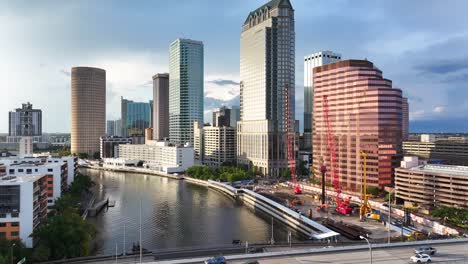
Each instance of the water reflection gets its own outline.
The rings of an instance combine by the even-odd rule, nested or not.
[[[139,214],[140,198],[142,202],[142,227],[143,247],[150,250],[176,248],[211,246],[230,244],[233,239],[239,239],[243,241],[256,242],[268,241],[271,237],[271,226],[269,218],[262,214],[254,212],[246,207],[236,204],[232,199],[212,190],[185,182],[159,177],[127,173],[109,172],[87,170],[83,172],[91,176],[96,183],[96,191],[99,199],[107,198],[117,202],[114,207],[94,218],[89,218],[90,223],[94,223],[98,231],[96,254],[113,254],[117,243],[118,251],[122,251],[124,236],[124,225],[126,232],[126,249],[130,252],[133,242],[139,241]],[[275,222],[275,241],[286,241],[287,231],[283,225]]]

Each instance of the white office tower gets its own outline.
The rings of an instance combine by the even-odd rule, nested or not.
[[[301,149],[308,150],[312,150],[312,130],[313,108],[313,68],[336,62],[341,60],[341,54],[335,53],[331,51],[320,51],[304,57],[304,143]]]
[[[285,116],[287,110],[291,111],[289,128],[294,128],[295,104],[295,44],[294,11],[289,0],[272,0],[250,13],[247,17],[242,27],[240,50],[240,100],[241,120],[237,124],[237,157],[239,165],[256,166],[261,174],[276,176],[287,168],[287,156]],[[289,109],[284,108],[288,101]]]

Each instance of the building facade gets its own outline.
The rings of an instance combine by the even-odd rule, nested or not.
[[[13,111],[9,112],[9,136],[13,137],[20,136],[42,136],[42,110],[38,109],[33,109],[33,106],[29,102],[25,104],[22,104],[22,108],[18,108]]]
[[[406,157],[400,168],[395,169],[395,181],[396,197],[401,199],[413,206],[413,204],[429,209],[441,206],[457,207],[468,208],[468,166],[441,165],[429,164],[418,165],[418,157]]]
[[[109,136],[115,136],[115,120],[107,120],[106,131],[106,135]]]
[[[236,128],[228,126],[204,126],[199,122],[194,122],[194,143],[195,161],[197,164],[201,164],[216,168],[227,164],[234,165],[236,164]]]
[[[193,147],[189,146],[176,146],[166,141],[149,141],[145,144],[131,145],[119,145],[119,158],[127,160],[139,160],[145,162],[144,166],[156,170],[167,173],[177,173],[186,171],[190,167],[194,165],[194,154]]]
[[[402,137],[404,141],[408,140],[409,136],[409,107],[408,98],[404,97],[402,97]]]
[[[188,142],[193,144],[193,123],[197,121],[203,122],[204,94],[204,50],[202,42],[188,39],[177,39],[170,45],[169,58],[169,133],[170,141],[176,144],[184,144]]]
[[[231,124],[231,109],[228,108],[224,106],[222,107],[220,107],[217,111],[213,111],[212,116],[212,126],[216,127],[225,126],[230,126]]]
[[[22,240],[26,247],[32,248],[35,244],[31,235],[36,228],[47,219],[47,176],[34,174],[27,176],[0,176],[0,216],[0,237],[10,240]]]
[[[100,155],[101,159],[106,158],[115,158],[119,156],[118,150],[118,146],[121,144],[132,144],[132,138],[128,137],[122,137],[112,136],[110,137],[101,137],[100,140]]]
[[[106,73],[103,69],[87,67],[73,67],[71,71],[71,103],[72,115],[71,138],[71,153],[78,154],[85,153],[91,156],[99,151],[99,137],[106,135]]]
[[[312,150],[312,127],[313,105],[313,68],[336,62],[341,60],[341,54],[335,53],[331,51],[320,51],[304,57],[304,136],[304,143],[301,147],[301,149],[308,150]]]
[[[367,185],[382,188],[392,184],[394,168],[398,167],[401,156],[402,114],[402,93],[400,89],[393,88],[390,80],[383,78],[382,72],[367,60],[346,60],[314,68],[313,119],[313,164],[316,175],[321,175],[320,170],[322,158],[329,169],[331,156],[328,145],[326,114],[324,102],[324,97],[327,96],[329,109],[328,114],[336,152],[336,166],[342,189],[349,192],[360,192],[362,177],[362,160],[360,152],[364,150],[367,154]],[[331,181],[331,168],[327,173],[327,179]]]
[[[169,74],[165,73],[161,73],[153,76],[153,99],[154,103],[153,116],[153,134],[154,140],[164,140],[165,138],[169,138]]]
[[[139,136],[144,136],[145,129],[151,127],[152,123],[152,109],[153,101],[147,102],[136,102],[129,100],[125,99],[121,96],[121,110],[122,134],[124,137]]]
[[[272,0],[250,13],[247,17],[242,27],[240,50],[240,111],[241,119],[237,124],[237,154],[238,164],[246,166],[256,166],[261,174],[274,176],[278,176],[287,169],[286,118],[288,111],[290,116],[289,123],[290,130],[294,127],[295,105],[295,44],[294,11],[289,0]]]
[[[237,122],[240,121],[240,108],[236,106],[232,106],[230,110],[231,114],[230,115],[230,126],[236,128],[237,128]]]
[[[441,160],[451,165],[455,165],[468,166],[468,141],[462,140],[449,140],[445,139],[437,140],[435,139],[434,135],[421,135],[421,141],[403,141],[403,153],[406,155],[411,155],[416,156],[422,159],[431,160]],[[424,139],[425,136],[429,137],[432,136],[432,139]]]

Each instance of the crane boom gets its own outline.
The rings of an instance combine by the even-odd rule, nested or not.
[[[337,203],[336,211],[342,214],[347,215],[351,215],[352,209],[348,205],[351,198],[342,199],[341,194],[342,191],[338,174],[337,172],[336,163],[337,162],[335,145],[334,140],[334,136],[331,125],[329,114],[328,96],[324,94],[323,99],[324,117],[325,117],[327,136],[327,141],[329,150],[330,158],[330,163],[332,178],[332,183],[334,187],[336,194],[336,205]]]
[[[286,109],[284,117],[285,128],[286,132],[286,136],[287,154],[288,166],[293,183],[294,187],[294,194],[301,194],[302,190],[297,181],[296,170],[296,163],[294,153],[294,144],[295,146],[294,137],[295,132],[293,128],[291,133],[291,112],[289,102],[289,90],[287,86],[283,91],[285,100],[284,105],[284,109]]]

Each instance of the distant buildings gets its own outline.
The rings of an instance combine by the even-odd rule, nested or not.
[[[14,111],[9,112],[9,137],[35,136],[42,136],[42,110],[38,109],[33,109],[33,105],[29,103],[22,104],[22,108],[18,108]]]
[[[409,136],[409,109],[408,98],[402,97],[402,136],[403,140],[408,140]]]
[[[293,128],[295,120],[295,44],[294,11],[289,0],[272,0],[253,11],[249,13],[242,27],[240,50],[240,104],[241,120],[237,124],[237,155],[239,164],[247,166],[256,166],[261,174],[277,176],[288,168],[287,155],[285,120],[287,110],[291,115],[289,127]],[[285,106],[285,102],[289,102],[289,110]]]
[[[164,73],[160,73],[153,76],[153,100],[154,104],[153,111],[153,134],[154,140],[162,140],[169,137],[169,74]]]
[[[223,165],[236,165],[236,128],[228,126],[205,126],[200,122],[194,122],[194,143],[195,161],[197,164],[201,164],[216,168]],[[222,118],[222,120],[231,120]]]
[[[394,168],[399,166],[401,156],[402,114],[402,94],[401,90],[393,88],[390,80],[384,79],[380,70],[367,60],[346,60],[314,68],[313,115],[313,164],[316,175],[320,175],[320,168],[323,160],[328,168],[327,179],[331,179],[330,161],[331,157],[327,141],[327,129],[324,105],[324,96],[328,96],[329,115],[336,151],[336,166],[343,190],[351,192],[359,192],[362,180],[362,161],[360,152],[364,151],[368,154],[367,161],[367,185],[381,188],[392,184],[392,177]]]
[[[194,154],[193,147],[189,146],[176,146],[166,141],[147,141],[146,144],[130,145],[131,144],[119,145],[119,160],[137,160],[145,162],[145,167],[167,173],[177,173],[185,171],[190,167],[194,165]]]
[[[213,111],[212,116],[212,122],[214,127],[231,126],[231,109],[224,107],[226,106],[221,106],[217,111]]]
[[[457,207],[468,208],[468,176],[468,167],[462,166],[427,164],[420,165],[417,157],[405,157],[401,163],[401,167],[395,169],[395,181],[396,197],[405,201],[410,206],[414,206],[413,204],[429,209],[441,206]]]
[[[106,72],[102,69],[87,67],[73,67],[71,74],[71,104],[72,116],[71,139],[71,153],[78,154],[84,153],[91,155],[99,152],[99,137],[106,135]]]
[[[101,159],[106,158],[115,158],[119,156],[118,150],[118,146],[121,144],[132,144],[132,138],[127,137],[123,137],[111,136],[110,137],[106,136],[107,137],[101,137],[100,140],[100,155]]]
[[[107,124],[106,133],[107,136],[118,136],[122,134],[121,132],[122,128],[121,125],[121,120],[119,119],[117,120],[107,120]]]
[[[171,141],[176,144],[184,144],[188,142],[193,144],[193,123],[197,121],[203,122],[204,94],[204,50],[202,42],[188,39],[177,39],[170,45],[169,58],[169,130],[169,137]]]
[[[331,51],[320,51],[304,57],[304,136],[304,145],[300,146],[301,149],[308,150],[312,150],[312,127],[313,105],[313,93],[314,89],[313,78],[313,68],[336,62],[341,60],[341,54],[335,53]]]
[[[144,136],[145,129],[151,127],[152,121],[152,113],[153,101],[145,102],[136,102],[129,100],[125,99],[121,96],[121,110],[122,130],[122,134],[124,137],[139,136]]]
[[[452,139],[448,138],[441,138],[437,139],[434,135],[421,135],[421,141],[403,141],[403,151],[405,155],[411,155],[416,156],[422,159],[426,159],[430,162],[434,161],[441,162],[453,165],[457,165],[468,166],[468,141],[462,138],[456,138]]]
[[[230,126],[236,128],[237,128],[237,122],[240,121],[240,108],[236,106],[232,106],[230,112],[231,110],[230,119]]]

